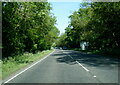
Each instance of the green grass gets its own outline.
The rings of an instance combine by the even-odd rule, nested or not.
[[[2,78],[2,61],[0,59],[0,81]]]
[[[96,50],[89,50],[91,49],[87,50],[82,50],[79,48],[74,48],[70,49],[73,50],[83,52],[89,54],[97,54],[103,56],[107,56],[115,58],[120,58],[120,55],[119,57],[120,53],[120,49],[110,49]]]
[[[106,49],[108,50],[104,49],[102,50],[95,50],[90,53],[95,54],[96,54],[104,56],[107,56],[115,58],[120,58],[120,49]]]
[[[2,61],[3,65],[2,63],[2,76],[1,75],[0,77],[2,77],[3,80],[4,79],[9,76],[13,73],[28,65],[35,61],[37,61],[39,59],[52,52],[54,50],[45,50],[47,51],[38,52],[35,54],[29,53],[25,53],[22,55],[18,55],[13,57],[9,57],[9,59],[6,59]]]

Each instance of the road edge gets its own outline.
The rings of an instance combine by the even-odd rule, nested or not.
[[[7,83],[13,79],[21,74],[31,68],[45,59],[55,52],[55,50],[54,50],[48,54],[37,61],[32,62],[34,63],[29,64],[26,66],[22,68],[21,69],[21,70],[16,71],[15,74],[12,75],[7,77],[6,79],[2,80],[2,84]]]

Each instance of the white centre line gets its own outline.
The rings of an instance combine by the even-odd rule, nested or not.
[[[92,77],[97,77],[95,75]]]
[[[49,54],[35,63],[31,65],[27,68],[22,71],[9,79],[3,83],[7,83],[13,79],[21,74],[29,69],[37,64],[45,59],[55,51],[55,50]]]
[[[97,77],[97,76],[92,74],[90,71],[91,70],[89,70],[80,63],[77,61],[75,62],[82,67],[85,71],[89,72],[92,76],[93,77],[101,83],[102,83]],[[63,54],[64,53],[74,60],[74,58],[66,52],[65,53],[62,49]]]
[[[76,61],[78,64],[79,65],[88,72],[89,70],[77,61]]]
[[[79,64],[77,65],[79,65],[85,70],[88,72],[89,70],[80,63],[77,61],[75,62]],[[73,59],[75,59],[73,57],[65,52],[62,52],[66,54]],[[63,51],[63,50],[62,49],[62,51]]]

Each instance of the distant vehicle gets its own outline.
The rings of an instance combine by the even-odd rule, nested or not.
[[[67,50],[67,47],[65,46],[61,49],[66,50]]]
[[[55,47],[55,49],[62,49],[62,47]]]

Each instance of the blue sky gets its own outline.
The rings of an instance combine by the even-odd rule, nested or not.
[[[51,12],[55,15],[54,16],[58,17],[57,18],[57,26],[56,24],[57,27],[60,31],[60,33],[64,33],[66,31],[64,29],[68,26],[69,22],[69,20],[68,16],[70,16],[73,12],[78,10],[80,6],[80,2],[50,2],[52,7],[53,8]]]

